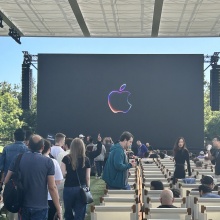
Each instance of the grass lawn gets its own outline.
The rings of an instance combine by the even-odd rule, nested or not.
[[[85,220],[89,220],[91,219],[90,214],[90,206],[93,205],[98,205],[100,204],[99,199],[100,197],[104,195],[105,183],[102,179],[94,179],[96,178],[92,176],[90,182],[90,188],[93,196],[94,202],[94,203],[88,205],[87,208],[87,214],[88,214],[85,219]]]

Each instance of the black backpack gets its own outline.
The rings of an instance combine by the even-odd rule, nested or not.
[[[3,197],[4,207],[10,212],[15,213],[19,212],[20,208],[22,207],[23,199],[23,188],[21,180],[21,174],[19,168],[20,161],[23,155],[24,154],[19,154],[15,162],[15,171],[12,175],[10,179],[5,185],[5,187],[3,193]]]

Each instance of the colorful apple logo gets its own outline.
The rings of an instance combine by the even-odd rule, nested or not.
[[[118,91],[111,91],[108,96],[108,103],[109,107],[113,113],[126,113],[130,110],[132,106],[129,102],[128,99],[131,94],[129,91],[125,91],[126,84],[123,84]]]

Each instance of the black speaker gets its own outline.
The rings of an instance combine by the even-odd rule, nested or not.
[[[22,109],[27,110],[29,110],[31,108],[32,100],[32,71],[29,64],[22,64]]]
[[[210,102],[211,110],[214,111],[219,111],[220,101],[220,65],[214,65],[211,70],[210,73]]]

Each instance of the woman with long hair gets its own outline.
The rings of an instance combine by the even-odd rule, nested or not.
[[[173,183],[175,183],[175,180],[178,179],[184,179],[185,177],[185,161],[187,164],[188,175],[191,176],[191,170],[189,158],[189,154],[188,149],[187,150],[185,139],[182,137],[180,137],[176,140],[173,151],[175,163],[175,169],[173,179]]]
[[[88,158],[85,154],[85,146],[83,141],[79,138],[74,138],[70,146],[70,153],[63,158],[61,165],[61,169],[65,179],[63,194],[63,198],[64,202],[65,212],[64,216],[66,220],[84,220],[86,211],[86,204],[82,200],[80,196],[80,185],[90,187],[90,163]],[[78,178],[77,176],[78,173]],[[78,179],[79,176],[79,181]]]

